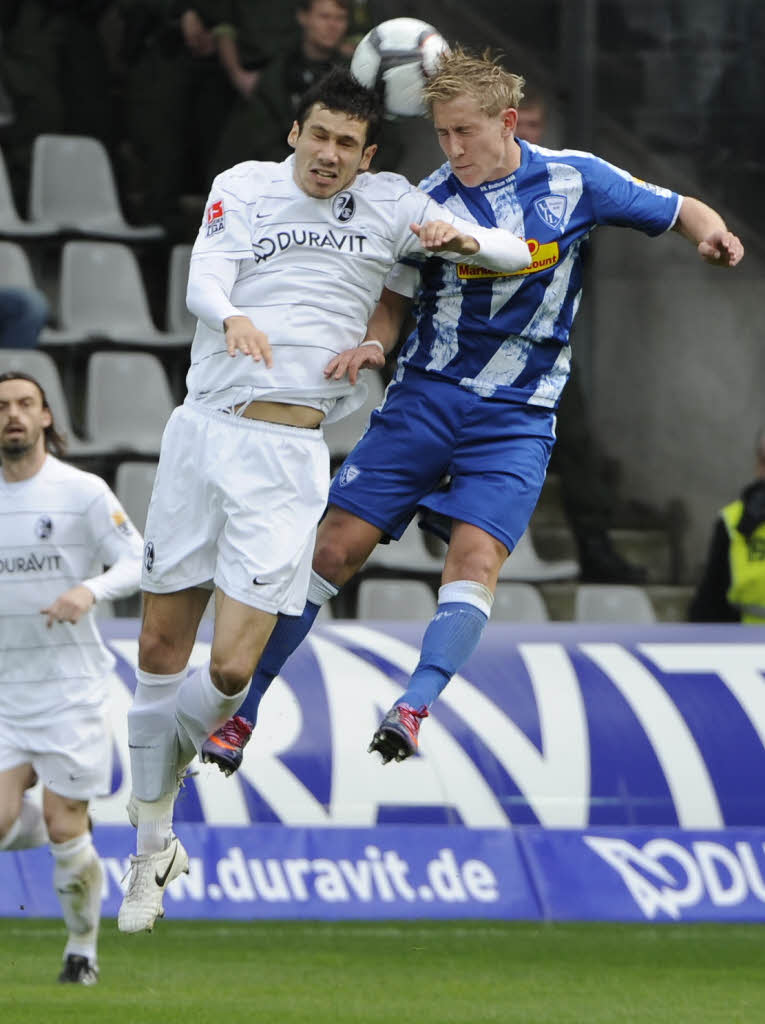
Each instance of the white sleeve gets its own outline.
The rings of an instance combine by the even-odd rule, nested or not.
[[[410,231],[399,257],[412,254],[436,255],[447,260],[481,266],[488,269],[505,273],[526,269],[532,261],[526,241],[501,228],[484,228],[473,222],[464,220],[422,193],[418,194],[427,201],[420,207],[419,215],[410,216],[410,220],[421,224],[431,220],[443,220],[453,225],[462,233],[474,237],[479,245],[479,252],[474,255],[466,256],[451,252],[432,253],[423,249],[416,235]]]
[[[92,501],[86,513],[94,544],[94,559],[109,568],[101,574],[82,581],[93,593],[96,600],[111,600],[128,596],[136,592],[140,587],[143,547],[142,537],[130,521],[120,503],[108,487]]]
[[[388,274],[384,286],[391,291],[408,298],[413,298],[418,288],[421,273],[417,267],[404,263],[396,263]]]
[[[223,320],[228,317],[242,314],[230,301],[230,295],[238,274],[239,263],[223,255],[211,253],[192,257],[189,272],[186,300],[189,311],[213,330],[223,331]]]

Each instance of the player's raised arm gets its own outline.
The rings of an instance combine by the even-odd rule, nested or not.
[[[722,217],[713,209],[697,199],[685,196],[682,201],[676,222],[673,229],[697,246],[698,253],[704,261],[716,266],[727,267],[735,267],[744,256],[744,248],[739,238],[728,229]]]
[[[458,259],[490,269],[506,273],[525,269],[531,262],[531,256],[526,242],[503,228],[486,228],[455,216],[445,209],[431,202],[425,212],[427,219],[410,223],[410,228],[424,252],[437,253],[448,259]],[[433,213],[443,213],[446,219],[433,218]]]

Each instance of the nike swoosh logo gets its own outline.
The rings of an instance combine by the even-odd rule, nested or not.
[[[176,846],[171,859],[163,875],[155,872],[155,883],[162,889],[166,884],[177,854],[177,844]]]
[[[256,576],[252,581],[254,585],[259,586],[268,585],[268,581],[259,580]]]
[[[261,219],[268,216],[270,215],[267,213],[256,213],[256,219]]]

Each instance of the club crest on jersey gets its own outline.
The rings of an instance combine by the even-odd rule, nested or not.
[[[47,539],[52,535],[53,529],[53,520],[48,516],[43,514],[37,521],[35,525],[35,535],[40,539]]]
[[[144,551],[144,565],[147,573],[151,572],[154,564],[155,556],[154,542],[148,541],[145,546]]]
[[[340,472],[337,479],[339,487],[343,487],[346,486],[354,482],[360,475],[360,470],[355,466],[351,464],[343,467]]]
[[[332,207],[334,216],[342,223],[348,222],[353,216],[355,212],[355,200],[352,194],[348,191],[344,191],[339,193],[334,197]]]
[[[225,229],[225,217],[223,204],[223,200],[216,200],[207,207],[206,214],[206,232],[208,238]]]
[[[565,215],[567,204],[567,200],[565,196],[556,194],[552,194],[535,200],[534,206],[538,215],[544,222],[549,227],[554,229],[560,226]]]

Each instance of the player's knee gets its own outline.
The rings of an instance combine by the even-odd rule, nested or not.
[[[87,812],[80,801],[72,800],[59,801],[56,806],[45,810],[44,815],[46,829],[52,843],[62,843],[67,842],[83,834],[88,828]]]
[[[222,693],[227,696],[231,696],[241,692],[250,681],[254,667],[237,656],[235,651],[228,655],[213,655],[210,664],[210,676],[214,686]]]
[[[172,674],[182,670],[186,663],[178,645],[168,633],[145,623],[139,638],[139,665],[143,671],[160,675]]]
[[[313,564],[314,571],[320,576],[337,586],[341,586],[351,578],[363,563],[365,557],[359,557],[349,546],[345,538],[337,531],[329,531],[323,536],[319,535],[315,549]]]

